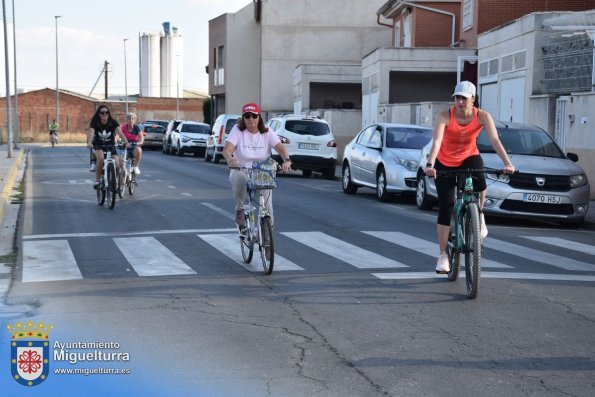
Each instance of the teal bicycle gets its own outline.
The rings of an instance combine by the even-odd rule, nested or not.
[[[450,266],[447,278],[451,281],[457,281],[461,265],[461,255],[464,255],[467,292],[468,298],[473,299],[478,295],[481,268],[482,246],[480,224],[479,193],[474,191],[472,173],[487,172],[498,175],[503,174],[502,170],[482,168],[484,169],[469,169],[437,171],[437,175],[455,175],[456,181],[456,196],[450,225],[451,229],[446,250]]]

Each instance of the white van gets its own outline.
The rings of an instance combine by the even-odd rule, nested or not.
[[[210,134],[207,140],[207,144],[205,152],[205,161],[209,161],[212,159],[214,163],[218,163],[222,157],[222,151],[228,134],[241,116],[236,114],[222,114],[217,117],[214,123]]]

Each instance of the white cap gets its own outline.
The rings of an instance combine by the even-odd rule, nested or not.
[[[467,98],[469,98],[476,95],[476,88],[474,84],[468,81],[460,81],[456,86],[454,92],[452,96],[463,96]]]

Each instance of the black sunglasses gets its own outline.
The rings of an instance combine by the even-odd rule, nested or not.
[[[243,116],[243,118],[247,119],[251,118],[253,119],[257,119],[259,115],[254,113],[244,113]]]
[[[102,115],[109,115],[109,111],[100,111],[99,114]]]

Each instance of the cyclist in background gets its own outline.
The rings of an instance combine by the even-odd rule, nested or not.
[[[53,119],[49,126],[50,143],[52,140],[52,135],[54,135],[56,140],[56,143],[58,143],[58,140],[59,126],[55,119]]]
[[[120,127],[124,136],[125,136],[130,144],[131,145],[127,148],[129,157],[133,158],[134,168],[134,172],[138,175],[140,175],[140,169],[139,169],[141,158],[142,152],[141,145],[143,144],[144,138],[143,134],[141,133],[141,129],[136,123],[137,116],[133,113],[126,113],[127,124],[122,124]]]
[[[259,108],[255,102],[244,105],[242,115],[227,137],[222,154],[231,169],[229,177],[236,203],[235,207],[236,213],[236,224],[241,227],[245,225],[245,220],[243,207],[244,195],[246,191],[246,183],[249,177],[247,173],[240,169],[233,169],[238,167],[251,168],[254,161],[267,160],[271,155],[271,148],[275,149],[283,159],[282,168],[284,172],[290,171],[291,161],[287,150],[280,140],[275,131],[266,127]],[[273,220],[272,189],[264,190],[266,207]]]
[[[109,109],[104,105],[100,105],[90,122],[87,137],[87,145],[90,149],[94,149],[96,160],[96,181],[93,188],[97,189],[101,184],[101,178],[103,174],[104,152],[110,151],[112,156],[115,160],[118,170],[119,170],[120,163],[115,146],[115,138],[117,134],[128,147],[128,141],[123,134],[117,121],[112,118]]]
[[[440,252],[437,260],[436,273],[448,273],[450,267],[446,251],[450,229],[450,224],[454,203],[454,191],[456,186],[455,175],[437,177],[437,172],[445,170],[472,169],[481,169],[485,167],[476,144],[477,137],[484,128],[492,146],[504,164],[504,172],[508,174],[514,173],[515,169],[499,139],[492,117],[489,113],[474,106],[476,94],[476,88],[474,84],[468,81],[462,81],[456,85],[453,95],[455,105],[437,115],[434,123],[433,142],[424,171],[426,175],[436,178],[435,182],[438,195],[439,207],[437,226],[438,243]],[[481,226],[481,237],[486,238],[487,232],[484,216],[482,211],[486,193],[486,185],[484,173],[474,173],[474,190],[481,193],[479,203]]]

